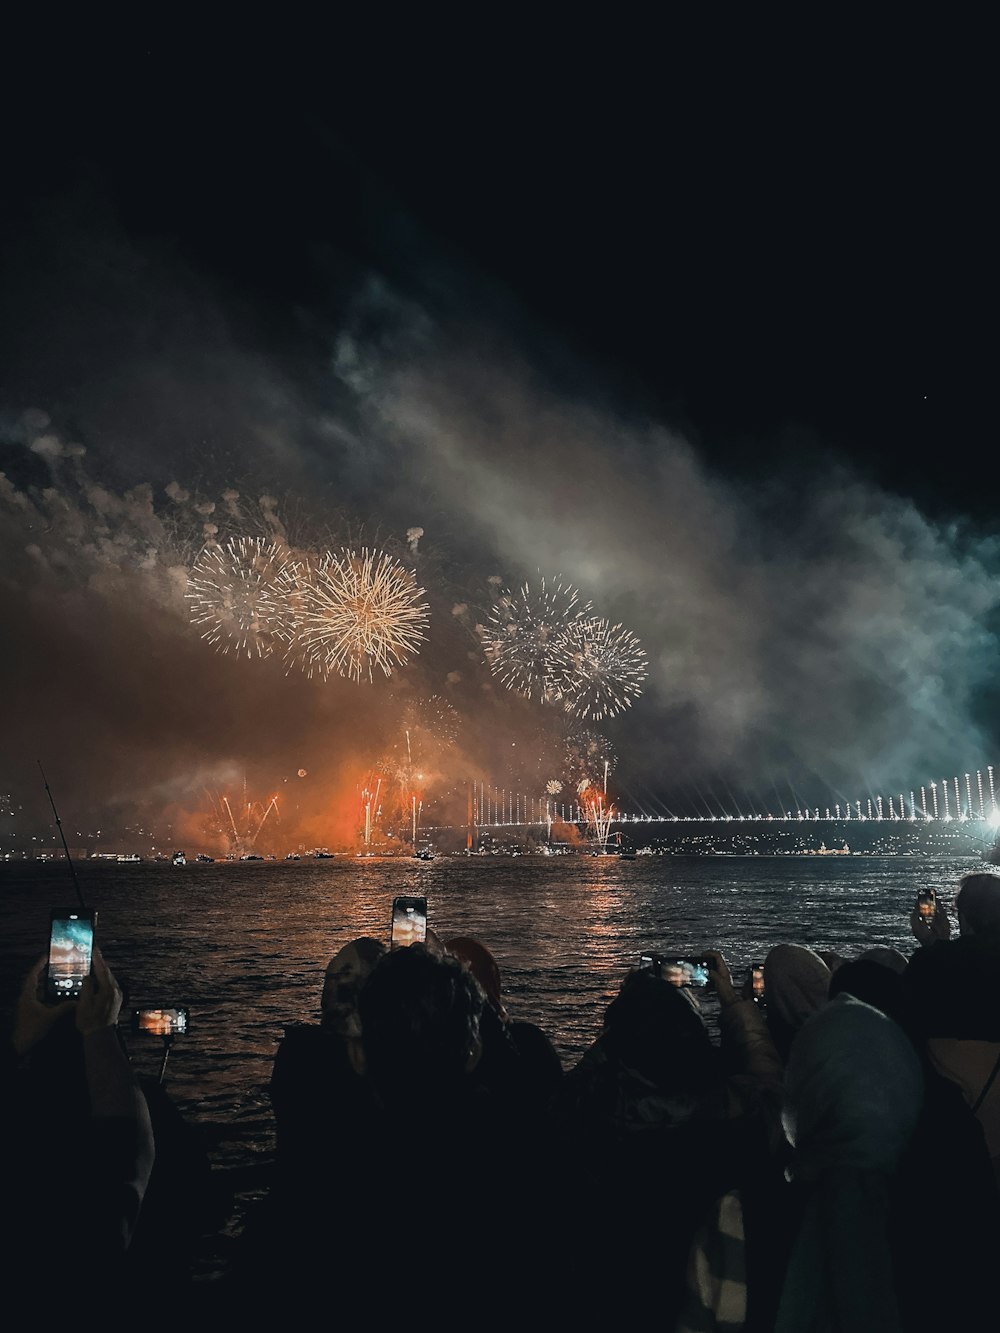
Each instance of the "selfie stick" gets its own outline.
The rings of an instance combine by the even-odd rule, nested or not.
[[[54,815],[66,856],[67,861],[81,907],[86,911],[87,908],[73,864],[63,831],[61,822],[56,809],[53,797],[40,762],[37,761]]]
[[[164,1081],[166,1066],[174,1039],[173,1034],[167,1034],[162,1037],[164,1049],[158,1080],[161,1085]]]

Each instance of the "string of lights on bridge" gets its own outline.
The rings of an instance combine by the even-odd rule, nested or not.
[[[606,822],[639,823],[784,822],[795,821],[828,822],[859,821],[924,823],[980,820],[993,824],[1000,823],[992,765],[985,769],[926,783],[917,788],[887,796],[878,795],[828,805],[749,813],[744,812],[695,815],[633,813],[618,810],[607,799],[607,791],[591,790],[577,801],[557,802],[550,797],[533,796],[481,783],[474,784],[470,792],[470,821],[477,826],[551,825],[556,820],[569,824]]]

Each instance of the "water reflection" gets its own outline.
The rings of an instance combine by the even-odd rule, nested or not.
[[[127,977],[133,1007],[189,1007],[193,1032],[171,1056],[171,1090],[224,1132],[250,1125],[265,1135],[270,1121],[267,1088],[274,1051],[287,1023],[317,1020],[325,965],[341,946],[361,934],[387,941],[393,896],[427,896],[429,926],[440,938],[467,934],[482,939],[498,959],[511,1012],[546,1028],[567,1065],[579,1057],[599,1029],[605,1006],[642,953],[696,955],[708,948],[721,948],[738,979],[777,942],[797,942],[849,954],[878,944],[911,951],[908,915],[918,888],[932,887],[949,903],[960,875],[981,865],[972,858],[950,861],[913,858],[640,858],[632,861],[578,856],[554,858],[436,858],[433,862],[340,860],[173,866],[104,864],[80,869],[87,902],[99,910],[98,940],[113,969]],[[0,865],[0,1000],[9,1014],[25,971],[45,949],[50,908],[68,900],[65,865]],[[161,1053],[158,1039],[148,1038],[153,1050],[135,1052],[154,1073]]]

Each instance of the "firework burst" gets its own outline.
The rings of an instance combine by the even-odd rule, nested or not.
[[[639,697],[648,671],[646,654],[635,635],[618,624],[612,625],[606,620],[589,617],[582,617],[567,626],[564,647],[571,663],[571,678],[564,692],[564,708],[576,717],[596,721],[617,715]]]
[[[580,605],[578,591],[558,582],[550,586],[543,577],[535,590],[527,582],[515,593],[505,591],[500,595],[480,633],[485,658],[493,674],[511,691],[525,698],[549,702],[560,702],[570,684],[574,669],[568,634],[569,628],[590,609],[590,604]]]
[[[186,597],[190,604],[190,619],[193,624],[203,626],[202,637],[222,652],[264,658],[290,642],[294,634],[289,597],[289,581],[294,565],[286,546],[263,538],[241,537],[204,547],[189,573]]]
[[[329,552],[314,565],[301,566],[296,570],[295,605],[295,634],[286,658],[290,663],[296,660],[309,675],[317,673],[326,678],[335,673],[357,681],[373,681],[376,667],[388,678],[395,666],[403,666],[425,638],[429,610],[415,576],[385,554],[363,548],[360,553],[349,550],[336,554]]]

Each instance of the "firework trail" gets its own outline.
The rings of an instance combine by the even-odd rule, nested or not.
[[[642,694],[642,684],[648,672],[646,654],[635,635],[618,624],[614,625],[603,619],[584,617],[567,626],[563,645],[572,665],[572,673],[564,693],[564,708],[576,717],[595,721],[616,716]]]
[[[404,666],[410,653],[416,653],[424,640],[429,610],[414,574],[392,560],[388,555],[363,548],[359,554],[349,549],[337,555],[329,551],[315,565],[305,564],[297,567],[293,594],[295,633],[286,656],[287,662],[297,661],[308,674],[319,673],[325,679],[335,673],[356,681],[373,681],[376,667],[388,678],[395,666]]]
[[[523,697],[551,703],[560,701],[571,684],[574,668],[568,635],[568,629],[590,610],[590,603],[580,605],[577,590],[557,582],[550,587],[543,577],[536,591],[526,583],[515,593],[505,591],[500,595],[480,633],[485,658],[493,674],[511,691]]]
[[[277,645],[284,646],[292,640],[294,630],[289,593],[294,565],[286,546],[263,538],[239,537],[220,545],[205,546],[189,573],[186,597],[190,603],[190,619],[193,624],[205,626],[201,636],[221,652],[260,658],[270,657]]]

